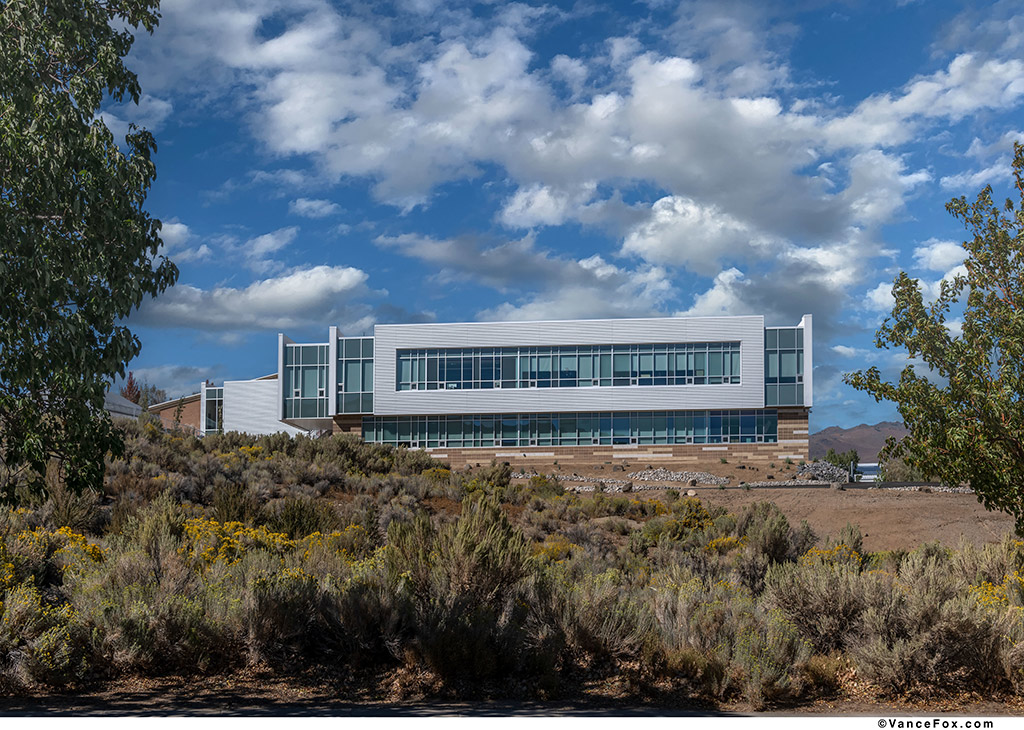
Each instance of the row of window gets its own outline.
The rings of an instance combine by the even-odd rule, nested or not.
[[[398,390],[472,389],[673,385],[740,384],[740,342],[637,345],[450,349],[436,350],[401,350],[397,352],[396,385]]]
[[[363,418],[363,436],[366,441],[413,447],[441,448],[643,444],[702,444],[776,442],[778,426],[777,410],[756,410],[659,411],[651,412],[494,414],[442,416],[371,416]]]

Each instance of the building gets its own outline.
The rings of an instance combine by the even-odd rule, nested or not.
[[[137,418],[142,411],[141,407],[116,393],[108,391],[104,397],[104,409],[112,416],[132,418]]]
[[[224,429],[263,433],[269,430],[353,432],[370,441],[426,449],[455,467],[497,459],[525,465],[534,463],[595,464],[625,459],[676,466],[726,458],[757,462],[808,458],[808,416],[812,403],[812,317],[806,314],[796,327],[766,327],[762,316],[389,325],[377,325],[371,337],[344,337],[332,326],[326,342],[297,343],[279,334],[277,379],[227,382],[221,387],[202,387],[203,431]]]

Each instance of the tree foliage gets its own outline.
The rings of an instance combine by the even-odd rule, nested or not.
[[[133,45],[133,29],[153,30],[158,21],[157,0],[0,0],[0,460],[0,490],[8,489],[12,474],[27,469],[44,474],[48,460],[59,459],[67,484],[74,489],[97,485],[103,474],[104,453],[119,449],[119,438],[102,406],[107,385],[140,350],[140,343],[122,321],[148,295],[155,295],[176,281],[177,268],[160,254],[159,223],[142,208],[155,174],[153,136],[132,126],[120,147],[98,114],[103,100],[138,102],[141,87],[122,61]]]
[[[120,395],[135,404],[140,403],[141,391],[136,381],[135,381],[133,372],[129,372],[129,373],[124,386],[120,390]]]
[[[854,448],[845,452],[838,452],[833,448],[829,448],[824,458],[824,461],[840,468],[848,470],[852,461],[854,470],[856,470],[859,463],[859,453]]]
[[[920,375],[912,363],[903,369],[898,382],[885,382],[876,367],[845,375],[846,382],[880,400],[895,401],[910,433],[900,442],[888,441],[881,459],[902,458],[912,467],[949,483],[969,483],[985,507],[1014,515],[1019,533],[1024,531],[1024,410],[1021,399],[1024,388],[1024,146],[1015,143],[1013,169],[1020,205],[1008,198],[1002,207],[993,202],[991,186],[985,187],[972,204],[963,197],[950,201],[945,208],[963,223],[973,238],[964,243],[966,273],[942,282],[937,300],[926,305],[919,282],[900,272],[893,285],[894,309],[875,336],[878,348],[905,348],[909,356],[924,361],[930,372]],[[958,334],[956,315],[962,310],[962,325]]]

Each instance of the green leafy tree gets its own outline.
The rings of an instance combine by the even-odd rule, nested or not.
[[[73,490],[100,485],[106,450],[119,451],[122,441],[102,407],[106,387],[140,351],[140,342],[122,322],[148,295],[154,296],[176,281],[177,269],[160,252],[159,223],[142,208],[155,174],[153,136],[132,126],[120,147],[97,113],[105,100],[139,102],[140,84],[122,62],[133,43],[132,29],[154,30],[159,18],[156,0],[0,0],[0,467],[0,491],[8,494],[24,472],[43,475],[50,460],[59,462],[64,480]]]
[[[859,454],[854,448],[845,452],[836,452],[834,448],[829,448],[824,458],[824,461],[838,467],[849,470],[852,461],[854,470],[856,470],[859,464]]]
[[[144,381],[139,387],[140,391],[140,398],[138,402],[144,409],[150,406],[167,401],[168,397],[165,390]]]
[[[1014,144],[1013,173],[1022,204],[1016,205],[1009,198],[1002,207],[993,203],[991,186],[985,187],[972,204],[962,197],[949,202],[945,208],[963,223],[973,238],[964,244],[966,274],[942,282],[938,299],[926,305],[919,282],[900,272],[893,285],[894,309],[877,333],[876,346],[902,348],[929,367],[928,374],[919,374],[912,363],[903,369],[898,382],[885,382],[876,367],[845,375],[846,382],[872,396],[896,403],[910,433],[900,442],[890,439],[881,455],[883,461],[902,457],[910,467],[952,484],[969,483],[985,507],[1014,515],[1018,532],[1024,534],[1024,326],[1024,146]],[[947,325],[962,313],[962,331]]]

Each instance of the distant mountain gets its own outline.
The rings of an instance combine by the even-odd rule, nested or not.
[[[830,448],[840,453],[853,449],[857,450],[860,462],[865,463],[876,462],[878,453],[885,444],[887,438],[892,437],[899,439],[907,434],[907,430],[901,422],[882,422],[874,425],[862,424],[846,429],[835,426],[826,428],[809,436],[809,452],[812,459],[822,459]]]

